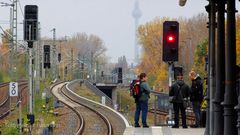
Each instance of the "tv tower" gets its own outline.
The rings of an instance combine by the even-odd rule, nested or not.
[[[142,15],[142,13],[139,7],[139,0],[135,0],[134,9],[132,13],[132,15],[135,20],[135,39],[134,43],[135,41],[134,46],[134,61],[137,65],[139,62],[139,48],[137,38],[137,30],[139,22],[139,20]]]

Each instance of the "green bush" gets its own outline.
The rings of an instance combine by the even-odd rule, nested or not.
[[[13,123],[10,124],[8,124],[5,128],[4,126],[2,134],[5,135],[20,135],[19,130],[17,127],[17,125]]]

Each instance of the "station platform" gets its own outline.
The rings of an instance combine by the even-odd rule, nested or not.
[[[139,128],[130,127],[126,128],[126,129],[124,133],[124,135],[193,135],[194,132],[194,135],[203,135],[205,130],[205,128],[193,128],[183,129],[181,128],[177,129],[173,129],[169,127],[157,127],[143,128]]]

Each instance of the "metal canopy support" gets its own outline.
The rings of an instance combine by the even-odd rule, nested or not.
[[[225,72],[225,20],[224,16],[225,12],[225,8],[226,0],[220,0],[218,1],[217,2],[217,13],[218,11],[217,18],[218,26],[217,29],[217,37],[216,56],[216,88],[215,97],[213,103],[214,101],[214,129],[213,134],[216,135],[223,135],[224,123],[223,110],[223,106],[221,105],[221,101],[222,103],[224,99],[224,86],[225,74],[221,74]]]
[[[225,77],[226,75],[225,82],[225,92],[223,105],[224,107],[224,135],[237,135],[237,126],[236,128],[237,122],[237,114],[235,110],[234,111],[234,106],[237,105],[236,83],[235,81],[236,77],[235,73],[236,59],[236,33],[235,4],[235,0],[227,0],[227,44],[225,48],[226,57],[225,62]]]

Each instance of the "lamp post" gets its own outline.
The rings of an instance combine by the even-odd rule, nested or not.
[[[236,128],[237,122],[237,115],[234,109],[234,106],[237,105],[238,100],[237,102],[236,85],[236,80],[235,82],[236,76],[235,72],[236,60],[236,23],[235,14],[236,10],[235,7],[236,1],[234,0],[227,0],[227,44],[225,48],[225,53],[226,51],[225,58],[225,69],[225,92],[223,105],[224,107],[224,135],[237,135],[237,126]]]
[[[223,74],[225,71],[225,20],[224,16],[225,12],[225,8],[226,0],[218,0],[217,3],[217,12],[218,10],[217,19],[218,24],[217,31],[217,37],[216,56],[216,89],[214,101],[213,101],[215,106],[214,111],[214,129],[213,134],[215,135],[219,135],[223,134],[224,126],[223,107],[221,104],[222,101],[223,103],[224,98],[224,94],[225,90],[224,86],[225,74]]]

